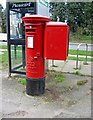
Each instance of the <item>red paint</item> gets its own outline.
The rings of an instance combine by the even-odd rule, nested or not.
[[[23,17],[22,19],[25,23],[26,40],[26,76],[29,78],[43,78],[45,76],[44,69],[44,58],[43,54],[44,48],[44,32],[45,22],[51,21],[50,20],[49,18],[36,15],[32,15],[28,17]],[[32,43],[30,44],[28,45],[28,37],[30,37],[30,38],[29,42],[33,41],[33,42],[33,46]],[[32,48],[29,48],[29,45],[30,45],[31,45],[30,47]],[[33,40],[32,39],[33,37]]]
[[[44,43],[44,56],[46,59],[59,60],[66,60],[68,53],[68,25],[66,23],[58,22],[47,22],[46,25],[45,30],[45,34],[44,38],[45,36]]]
[[[35,15],[31,15],[31,16],[24,17],[21,19],[25,22],[25,26],[26,42],[26,74],[27,78],[44,78],[45,74],[44,71],[44,58],[48,59],[57,60],[66,60],[68,53],[68,25],[66,23],[58,22],[49,22],[50,20],[49,18],[42,16]]]

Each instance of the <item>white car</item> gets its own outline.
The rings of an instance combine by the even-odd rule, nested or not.
[[[0,33],[0,41],[7,41],[7,33]]]

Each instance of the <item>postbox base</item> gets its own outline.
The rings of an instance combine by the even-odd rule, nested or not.
[[[26,92],[28,95],[32,95],[33,96],[43,94],[45,90],[45,76],[44,78],[34,79],[30,78],[26,78]]]

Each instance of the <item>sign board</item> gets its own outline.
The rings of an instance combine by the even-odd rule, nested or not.
[[[10,3],[9,8],[12,9],[21,8],[34,7],[34,2],[18,2],[16,3]]]

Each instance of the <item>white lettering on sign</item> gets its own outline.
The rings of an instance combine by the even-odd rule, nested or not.
[[[33,48],[33,37],[29,36],[31,37],[28,37],[28,48]]]
[[[12,4],[12,8],[21,7],[30,7],[32,3],[31,2],[27,3],[23,3],[25,2],[19,4],[15,4],[17,3]]]

